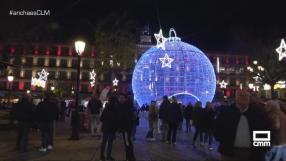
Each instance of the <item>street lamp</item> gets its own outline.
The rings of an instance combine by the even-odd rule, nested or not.
[[[75,105],[76,105],[73,117],[72,116],[73,121],[72,130],[72,134],[70,139],[73,140],[78,140],[79,138],[80,123],[79,122],[79,93],[80,75],[80,69],[81,55],[83,54],[85,47],[85,42],[81,41],[76,41],[75,44],[75,50],[78,55],[77,72],[76,96]]]
[[[10,87],[9,92],[9,96],[8,101],[9,105],[11,102],[10,97],[11,97],[12,83],[14,79],[14,77],[11,72],[7,77],[9,84],[9,89]]]

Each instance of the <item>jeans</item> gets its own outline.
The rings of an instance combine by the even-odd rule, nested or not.
[[[95,133],[94,129],[96,128],[96,132],[98,132],[100,128],[101,123],[100,120],[100,114],[93,114],[89,116],[90,122],[91,134],[94,135]]]
[[[271,150],[267,152],[265,156],[265,161],[286,161],[286,145],[281,145],[283,146],[274,146],[270,149]]]
[[[20,121],[18,123],[18,132],[17,141],[17,145],[16,145],[18,149],[22,151],[26,151],[27,149],[28,140],[28,136],[30,124],[31,123]]]
[[[166,133],[168,128],[168,125],[166,121],[162,120],[161,119],[161,124],[160,129],[162,137],[163,142],[166,138],[166,134],[167,135]]]
[[[211,129],[207,129],[205,132],[204,139],[204,143],[206,143],[208,141],[209,146],[212,145],[213,138],[213,134]]]
[[[125,147],[126,155],[126,160],[129,161],[136,161],[133,148],[133,144],[131,138],[131,132],[124,132],[122,133]]]
[[[186,125],[186,132],[189,132],[191,129],[190,119],[185,119]]]
[[[107,142],[107,158],[111,158],[112,146],[115,135],[115,133],[113,132],[103,132],[103,137],[101,145],[101,152],[100,154],[102,159],[104,158],[104,154],[106,145]]]
[[[169,126],[168,129],[167,141],[171,141],[171,134],[172,136],[172,142],[175,143],[176,141],[176,136],[178,127],[178,123],[169,123],[168,126]]]
[[[200,138],[200,142],[203,142],[203,129],[202,131],[201,127],[197,126],[195,126],[195,133],[193,139],[194,143],[196,140],[199,133]]]
[[[53,122],[43,122],[45,123],[41,123],[40,127],[41,125],[42,138],[41,136],[42,144],[42,148],[47,148],[50,144],[52,147],[53,143],[53,135],[54,131],[53,126]]]

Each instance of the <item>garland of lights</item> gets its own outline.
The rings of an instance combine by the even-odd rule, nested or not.
[[[95,85],[95,80],[96,74],[94,70],[94,68],[91,73],[90,71],[90,81],[91,79],[90,83],[91,87],[94,87]]]
[[[37,74],[39,77],[40,78],[32,77],[31,80],[31,85],[34,86],[45,88],[46,86],[47,78],[49,74],[50,73],[46,72],[43,68],[42,71],[37,73]]]
[[[154,35],[157,41],[157,45],[152,47],[143,54],[137,62],[132,77],[132,89],[134,94],[134,98],[141,107],[144,104],[149,104],[151,100],[160,101],[163,96],[176,96],[179,102],[182,102],[183,104],[194,103],[200,100],[204,106],[207,101],[212,101],[215,93],[216,85],[216,79],[213,66],[205,54],[200,50],[194,46],[181,41],[181,40],[176,34],[175,29],[170,29],[169,33],[169,37],[164,37],[161,28],[158,33]]]

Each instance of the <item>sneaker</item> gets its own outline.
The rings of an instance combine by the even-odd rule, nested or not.
[[[176,145],[176,142],[172,142],[172,144]]]
[[[42,152],[47,152],[47,149],[45,148],[40,148],[39,151]]]
[[[214,149],[211,147],[209,147],[208,150],[211,151]]]
[[[170,141],[166,141],[167,144],[170,144]]]
[[[200,144],[201,147],[204,147],[204,143],[202,141]]]
[[[51,146],[50,144],[47,148],[48,150],[52,150],[53,148],[52,144]]]

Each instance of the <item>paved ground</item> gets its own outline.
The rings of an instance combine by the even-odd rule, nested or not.
[[[40,145],[40,132],[30,132],[28,152],[24,153],[17,152],[15,149],[16,130],[4,131],[0,131],[0,161],[20,160],[41,161],[92,161],[99,160],[99,152],[100,140],[94,137],[89,136],[89,134],[85,133],[81,134],[81,140],[77,141],[69,141],[67,138],[69,137],[70,131],[69,123],[57,122],[56,125],[56,133],[54,150],[46,153],[37,152]],[[219,156],[216,150],[210,151],[201,147],[193,148],[191,144],[191,138],[194,134],[187,134],[181,130],[178,135],[178,140],[176,145],[172,145],[157,141],[151,142],[145,140],[145,136],[147,132],[147,119],[141,118],[139,127],[138,128],[137,139],[134,143],[134,149],[137,160],[160,160],[193,161],[209,161],[218,160]],[[117,160],[124,160],[124,149],[122,139],[119,135],[114,142],[113,157]]]

